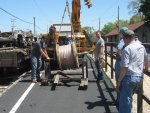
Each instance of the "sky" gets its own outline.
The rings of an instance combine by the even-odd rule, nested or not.
[[[62,19],[66,5],[66,0],[0,0],[0,31],[2,32],[6,32],[11,31],[14,26],[14,30],[18,30],[20,29],[25,31],[29,31],[30,29],[33,33],[34,31],[34,16],[35,18],[35,25],[36,23],[35,32],[37,34],[43,34],[48,32],[48,28],[53,24],[60,24],[62,23]],[[101,30],[104,26],[106,24],[109,22],[113,22],[117,21],[118,17],[118,5],[120,9],[119,12],[119,18],[124,20],[128,20],[131,18],[132,14],[129,13],[130,11],[127,6],[131,0],[92,0],[92,7],[88,8],[85,4],[84,0],[81,0],[81,17],[80,15],[81,21],[81,26],[83,27],[88,26],[92,27],[96,30],[100,29],[99,28],[99,19],[100,21],[100,28]],[[63,22],[64,23],[70,23],[70,22],[67,10],[64,17]],[[69,9],[71,13],[72,10],[72,0],[68,0],[69,4]]]

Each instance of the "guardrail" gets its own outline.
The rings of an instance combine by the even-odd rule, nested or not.
[[[114,69],[113,65],[114,63],[113,59],[116,59],[116,49],[117,43],[109,42],[105,44],[105,56],[106,66],[105,71],[107,71],[108,65],[111,69],[111,79],[114,79],[114,74],[113,76]],[[150,106],[150,98],[147,97],[143,92],[143,84],[142,84],[138,92],[137,93],[137,113],[143,113],[143,106],[142,108],[143,104],[143,98]],[[143,43],[143,44],[146,48],[150,48],[150,43]],[[111,63],[109,64],[107,61],[107,59],[108,55],[111,59]],[[146,74],[146,75],[150,77],[150,72],[148,72],[144,74]]]

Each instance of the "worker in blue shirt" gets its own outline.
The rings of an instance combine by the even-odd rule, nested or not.
[[[45,46],[44,48],[44,43],[47,43],[48,41],[48,39],[44,37],[42,37],[40,42],[36,42],[33,47],[31,54],[31,68],[32,70],[31,75],[31,79],[33,83],[36,83],[38,79],[39,81],[40,79],[40,71],[42,64],[42,55],[43,57],[44,58],[48,60],[50,59],[48,55]]]

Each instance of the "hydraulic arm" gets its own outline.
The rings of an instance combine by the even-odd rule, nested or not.
[[[72,3],[72,18],[71,19],[73,27],[74,33],[82,31],[81,30],[80,19],[80,15],[81,5],[80,0],[73,0]],[[88,6],[89,9],[92,5],[92,0],[83,0],[87,3],[84,4]]]

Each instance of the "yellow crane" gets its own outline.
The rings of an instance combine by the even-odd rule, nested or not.
[[[70,12],[69,7],[68,0],[66,0],[66,4],[65,9],[63,15],[61,24],[54,24],[50,26],[49,32],[47,35],[43,35],[46,36],[49,40],[48,46],[47,50],[50,57],[50,63],[49,60],[46,64],[45,74],[46,82],[47,82],[49,71],[50,70],[49,67],[56,67],[60,70],[72,69],[79,68],[80,63],[81,64],[84,64],[83,67],[82,75],[83,76],[78,79],[84,78],[83,79],[82,83],[86,83],[86,86],[88,81],[87,70],[87,65],[85,65],[86,64],[83,60],[83,55],[87,53],[87,51],[89,51],[93,48],[87,48],[87,42],[85,32],[82,28],[80,23],[80,19],[81,1],[79,0],[72,0],[72,15]],[[63,19],[66,11],[68,11],[69,19],[70,17],[70,22],[69,24],[63,23]],[[59,79],[59,74],[61,73],[57,73],[52,79],[54,79],[54,83],[58,83]],[[92,0],[85,0],[85,3],[88,7],[89,9],[92,5]],[[70,26],[71,28],[71,30],[70,31],[62,30],[61,29],[62,26]],[[62,75],[70,79],[75,80],[63,74]],[[61,28],[58,30],[55,28],[59,26]]]
[[[82,29],[81,24],[80,16],[81,8],[81,0],[72,0],[72,12],[70,12],[69,7],[68,0],[66,0],[66,4],[64,12],[62,18],[62,22],[59,24],[54,24],[50,26],[49,33],[42,36],[49,38],[49,42],[48,44],[50,48],[51,46],[51,50],[55,50],[56,44],[59,43],[60,43],[68,37],[74,41],[75,41],[76,46],[77,48],[77,50],[80,54],[80,52],[89,51],[90,48],[87,48],[87,44],[86,35],[85,31]],[[66,11],[68,11],[68,15],[70,19],[70,23],[63,23],[64,16]],[[88,7],[89,9],[92,5],[92,0],[83,0],[85,1],[85,5],[89,6]],[[70,32],[69,29],[68,31],[64,30],[65,31],[61,30],[62,25],[63,26],[70,26],[71,28]],[[54,57],[57,56],[55,55],[50,55]],[[61,28],[59,29],[55,29],[59,27]],[[52,58],[54,59],[56,58]]]
[[[68,0],[66,0],[66,4],[64,12],[62,18],[62,22],[59,24],[54,24],[50,26],[49,33],[45,35],[42,35],[48,38],[49,38],[48,48],[50,55],[51,59],[56,61],[59,59],[55,57],[59,56],[58,55],[57,51],[56,51],[61,44],[61,48],[63,44],[63,41],[64,43],[68,41],[68,38],[70,41],[71,39],[74,44],[75,51],[77,51],[77,53],[80,53],[91,50],[91,48],[87,48],[87,44],[86,35],[85,31],[82,28],[80,22],[81,22],[80,20],[81,4],[81,0],[72,0],[72,13],[70,13],[69,7]],[[63,23],[64,16],[66,11],[68,11],[68,15],[70,19],[70,23],[66,24]],[[85,5],[89,6],[88,7],[89,9],[92,5],[92,0],[83,0],[85,1]],[[71,30],[70,31],[62,30],[61,29],[62,26],[70,26],[71,28]],[[58,29],[57,31],[56,27],[60,27],[59,31]],[[56,64],[58,63],[53,63]],[[66,45],[65,43],[64,45]]]
[[[80,32],[81,30],[80,17],[81,4],[80,0],[73,0],[72,3],[72,13],[71,20],[73,27],[72,25],[74,32]],[[83,0],[87,3],[84,4],[88,6],[89,9],[92,5],[92,0]]]

